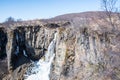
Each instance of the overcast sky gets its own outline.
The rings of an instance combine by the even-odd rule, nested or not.
[[[2,22],[6,20],[6,18],[10,17],[10,16],[15,18],[16,19],[22,18],[21,19],[23,20],[34,19],[49,18],[60,15],[70,13],[75,13],[87,11],[96,11],[101,10],[100,3],[101,5],[100,0],[0,0],[0,22]]]

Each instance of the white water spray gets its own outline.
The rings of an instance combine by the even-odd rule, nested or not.
[[[55,43],[56,45],[56,34],[58,33],[55,33],[54,38],[51,42],[49,46],[48,47],[48,51],[45,55],[45,61],[40,59],[38,62],[34,62],[34,65],[30,68],[29,69],[25,75],[25,80],[49,80],[49,76],[50,72],[51,64],[53,60],[55,55],[54,51],[56,46]]]

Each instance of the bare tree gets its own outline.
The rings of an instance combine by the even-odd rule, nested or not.
[[[116,24],[114,23],[116,23],[114,19],[116,17],[120,18],[119,17],[118,13],[119,15],[119,10],[118,12],[119,9],[116,4],[117,4],[118,0],[102,0],[102,7],[106,14],[107,18],[107,20],[112,27],[114,31],[115,30]]]
[[[5,22],[10,23],[16,22],[14,21],[16,20],[12,17],[8,17]]]
[[[22,19],[18,19],[15,21],[20,22],[22,21]]]
[[[5,22],[2,23],[7,27],[11,27],[9,26],[12,25],[17,21],[12,17],[8,17]]]

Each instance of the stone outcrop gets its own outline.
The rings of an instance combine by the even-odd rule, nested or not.
[[[51,74],[51,80],[119,80],[120,78],[120,56],[120,35],[119,31],[116,35],[114,32],[103,32],[97,33],[96,31],[92,31],[88,28],[78,29],[77,30],[72,27],[68,27],[70,28],[64,28],[62,32],[59,28],[59,32],[57,44],[56,55],[55,59],[53,63],[53,66]]]
[[[109,24],[105,24],[103,20],[95,20],[95,22],[91,19],[80,18],[80,21],[78,17],[72,20],[68,21],[47,22],[42,23],[37,25],[38,24],[32,25],[15,25],[15,27],[11,28],[0,28],[0,57],[3,57],[3,55],[7,54],[8,69],[9,73],[4,79],[5,80],[14,80],[23,79],[23,76],[27,68],[31,63],[31,60],[35,61],[38,60],[43,57],[46,52],[47,52],[49,44],[54,37],[54,34],[57,33],[57,38],[55,52],[55,56],[51,69],[50,79],[53,80],[120,80],[120,27],[118,23],[117,24],[117,29],[113,30],[111,26]],[[6,58],[2,58],[5,60]]]

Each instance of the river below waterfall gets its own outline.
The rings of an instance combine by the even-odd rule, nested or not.
[[[30,67],[25,75],[25,77],[26,79],[24,80],[49,80],[50,68],[52,62],[55,55],[53,55],[50,59],[50,60],[51,61],[47,62],[43,60],[40,60],[36,62],[33,62],[33,65]]]
[[[48,50],[46,54],[45,55],[45,59],[40,59],[39,61],[33,62],[32,63],[32,64],[28,69],[25,75],[23,76],[25,76],[25,80],[49,80],[49,77],[51,65],[55,55],[56,40],[56,34],[55,32],[54,38],[51,42],[48,47]]]

